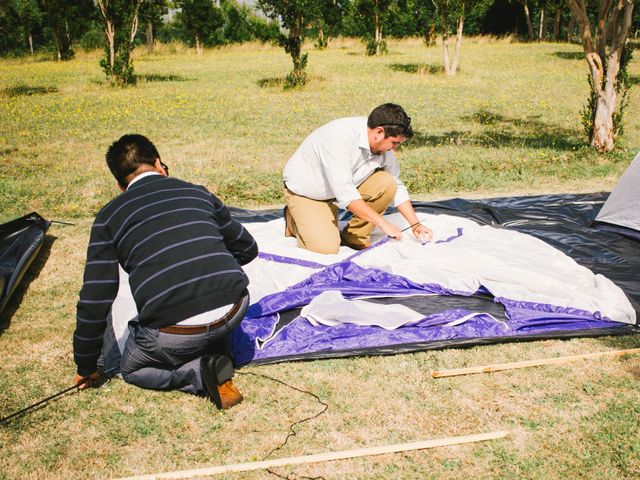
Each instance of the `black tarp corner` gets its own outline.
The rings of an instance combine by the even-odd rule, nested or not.
[[[38,254],[44,242],[46,233],[51,223],[36,213],[32,212],[22,217],[0,225],[0,315],[21,281],[25,273]]]

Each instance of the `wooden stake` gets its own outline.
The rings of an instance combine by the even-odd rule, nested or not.
[[[632,349],[609,351],[544,359],[531,360],[509,363],[497,364],[439,371],[432,369],[431,374],[433,378],[447,377],[454,376],[481,373],[488,373],[502,370],[517,369],[538,366],[560,364],[577,360],[595,358],[604,356],[613,357],[624,355],[640,354],[640,348]]]
[[[123,478],[122,480],[182,479],[233,472],[239,472],[263,469],[288,465],[295,465],[322,462],[352,458],[418,450],[453,445],[498,439],[506,437],[509,433],[507,430],[486,433],[421,441],[408,443],[356,449],[293,457],[246,463],[226,465],[189,470],[169,472]]]

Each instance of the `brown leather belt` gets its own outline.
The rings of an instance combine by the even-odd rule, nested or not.
[[[209,331],[220,327],[226,324],[239,310],[243,302],[244,296],[236,303],[235,303],[229,312],[219,319],[208,324],[196,325],[171,325],[160,328],[159,331],[164,333],[185,335],[198,334],[209,332]]]

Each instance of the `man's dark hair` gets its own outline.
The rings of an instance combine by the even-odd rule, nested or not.
[[[118,182],[123,188],[127,187],[126,178],[137,170],[143,165],[153,166],[155,162],[160,156],[156,148],[150,140],[143,135],[135,134],[128,134],[123,136],[111,145],[108,150],[106,156],[106,160],[110,170]]]
[[[390,103],[386,103],[375,108],[368,117],[367,124],[369,128],[383,127],[385,132],[385,137],[396,136],[402,136],[409,138],[413,136],[413,131],[410,124],[411,119],[400,105]]]

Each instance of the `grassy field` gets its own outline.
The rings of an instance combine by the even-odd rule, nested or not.
[[[165,45],[154,54],[136,52],[137,88],[119,89],[108,86],[98,65],[99,53],[84,53],[62,65],[43,58],[0,60],[0,222],[34,210],[50,219],[75,222],[73,226],[52,225],[40,257],[0,321],[0,417],[69,386],[74,372],[71,338],[90,224],[99,207],[119,192],[103,161],[107,146],[124,133],[142,133],[154,140],[173,175],[208,186],[231,205],[254,207],[281,204],[281,168],[305,135],[321,124],[339,116],[364,115],[381,102],[394,101],[406,107],[418,135],[398,153],[404,180],[416,197],[497,196],[502,194],[609,190],[640,148],[640,88],[633,88],[624,133],[613,153],[601,156],[584,146],[579,112],[587,97],[587,69],[579,46],[563,44],[516,44],[472,38],[463,44],[461,74],[447,79],[438,70],[441,48],[425,48],[418,39],[390,43],[390,55],[368,58],[357,41],[339,41],[326,51],[309,51],[310,84],[304,90],[283,92],[274,80],[287,74],[291,62],[281,49],[255,44],[208,51],[202,56]],[[275,469],[283,477],[364,478],[640,478],[640,356],[592,361],[479,376],[432,380],[428,370],[591,352],[609,349],[640,347],[635,336],[497,345],[392,356],[291,363],[243,369],[236,380],[247,400],[228,412],[218,412],[205,400],[182,394],[145,391],[115,380],[102,388],[73,393],[0,429],[0,478],[102,478],[259,460],[283,442],[292,423],[321,411],[323,406],[311,396],[252,373],[271,376],[315,394],[329,406],[324,414],[296,427],[297,433],[273,458],[506,429],[513,433],[507,439],[479,444],[289,468]],[[276,478],[268,472],[230,475],[226,478]],[[633,83],[640,84],[640,56],[630,66]]]

